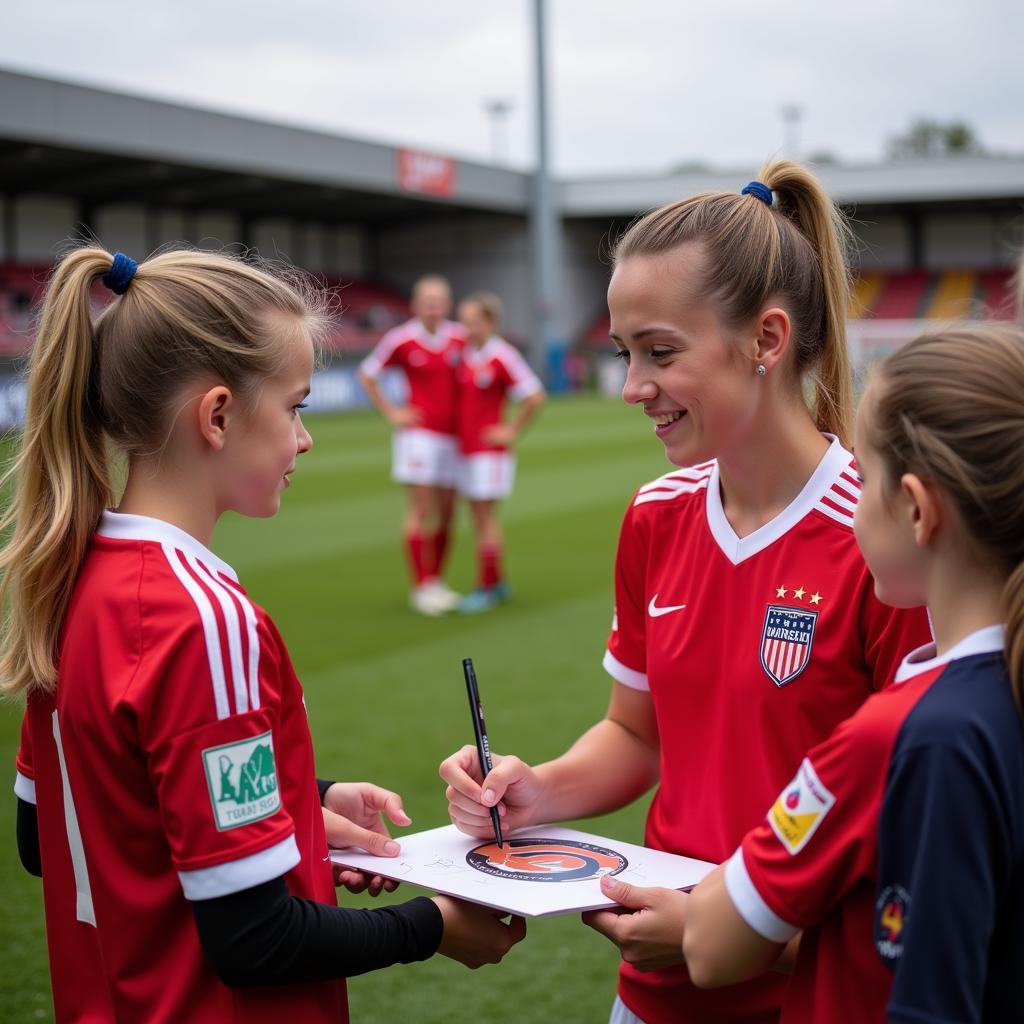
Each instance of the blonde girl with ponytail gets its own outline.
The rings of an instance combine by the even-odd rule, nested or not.
[[[325,298],[296,278],[289,281],[251,263],[216,253],[169,250],[142,263],[90,246],[73,251],[56,267],[47,289],[30,366],[25,431],[10,474],[15,494],[2,524],[10,538],[0,555],[4,616],[0,642],[0,687],[26,699],[17,763],[18,847],[25,868],[42,877],[56,1021],[347,1021],[345,976],[441,952],[472,966],[498,960],[522,932],[522,922],[502,925],[488,912],[439,896],[369,913],[338,908],[334,885],[380,892],[383,880],[331,868],[327,842],[395,855],[384,820],[408,824],[398,795],[369,784],[317,780],[302,690],[276,627],[209,545],[217,519],[227,510],[254,517],[273,516],[311,439],[301,419],[319,341],[329,327]],[[97,279],[113,292],[112,302],[93,320],[90,293]]]
[[[615,612],[603,664],[613,681],[609,712],[565,754],[534,768],[513,757],[501,759],[483,782],[467,747],[443,763],[452,820],[467,833],[487,835],[489,807],[497,803],[510,829],[538,822],[593,815],[625,805],[657,785],[646,827],[646,845],[716,863],[725,859],[792,772],[798,757],[886,682],[903,654],[929,638],[924,610],[895,612],[878,602],[851,528],[861,485],[851,453],[852,385],[843,329],[849,300],[846,224],[816,178],[794,162],[773,162],[737,193],[709,193],[681,200],[644,216],[617,242],[608,294],[612,342],[628,368],[622,397],[648,418],[674,470],[640,488],[625,514],[616,560]],[[696,990],[685,973],[681,945],[688,896],[668,890],[630,888],[607,877],[603,892],[623,906],[585,915],[586,922],[618,945],[623,961],[612,1022],[774,1021],[778,1019],[786,979],[772,974],[717,993]]]
[[[901,608],[928,604],[936,639],[905,657],[888,689],[870,699],[824,743],[811,750],[762,823],[746,836],[729,862],[695,889],[689,903],[683,947],[691,974],[702,985],[726,985],[765,969],[799,928],[804,931],[784,1010],[784,1021],[1015,1021],[1024,1019],[1020,966],[1024,959],[1024,446],[1024,330],[1006,324],[953,329],[918,338],[877,367],[857,414],[856,443],[863,484],[854,527],[881,601]],[[787,835],[816,800],[813,821],[798,849],[787,849]],[[812,780],[816,796],[802,795]]]

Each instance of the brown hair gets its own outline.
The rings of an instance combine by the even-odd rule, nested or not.
[[[1024,711],[1024,530],[1020,527],[1024,520],[1024,330],[1012,324],[987,324],[946,330],[917,338],[875,367],[871,387],[872,414],[868,431],[869,441],[886,466],[888,488],[894,488],[903,474],[910,472],[937,483],[951,496],[979,551],[1005,577],[1004,608],[1006,619],[1005,654],[1015,699]]]
[[[90,246],[72,250],[54,270],[46,290],[29,367],[24,431],[18,454],[0,483],[15,480],[14,499],[0,522],[0,529],[11,529],[10,540],[0,553],[0,598],[4,611],[0,644],[0,691],[13,695],[35,686],[50,692],[55,687],[58,637],[84,553],[102,512],[115,499],[106,441],[131,458],[160,450],[182,387],[204,377],[228,385],[245,403],[253,402],[261,381],[279,371],[284,352],[274,320],[284,315],[299,320],[317,345],[331,326],[326,297],[296,277],[291,283],[249,262],[224,254],[185,250],[166,251],[140,264],[128,288],[93,320],[89,294],[94,281],[111,270],[113,257],[101,248]]]
[[[846,347],[845,323],[849,304],[849,276],[847,260],[851,232],[843,216],[829,198],[819,181],[804,167],[788,161],[774,161],[762,168],[759,178],[775,195],[771,208],[754,194],[706,193],[680,200],[650,213],[629,228],[615,246],[613,257],[616,263],[634,255],[654,255],[674,250],[687,243],[701,243],[707,256],[701,290],[734,326],[750,319],[774,299],[784,300],[792,321],[797,372],[812,379],[815,394],[812,413],[819,429],[835,434],[845,445],[851,444],[853,409],[852,377]]]
[[[484,291],[478,291],[465,296],[460,302],[475,304],[484,316],[496,330],[501,325],[503,310],[502,303],[499,297],[493,293]]]

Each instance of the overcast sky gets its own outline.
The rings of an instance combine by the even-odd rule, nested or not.
[[[681,162],[743,167],[784,150],[783,106],[799,106],[798,149],[805,155],[827,151],[844,160],[881,159],[887,140],[919,117],[970,122],[987,148],[1024,153],[1023,0],[857,0],[853,3],[824,0],[547,0],[552,159],[556,172],[573,176],[662,171]],[[533,158],[532,0],[289,0],[271,3],[265,0],[35,0],[6,6],[0,32],[0,66],[483,160],[499,155],[509,163],[525,167]],[[495,98],[512,102],[500,137],[484,105]]]

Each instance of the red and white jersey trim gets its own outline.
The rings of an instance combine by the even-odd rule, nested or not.
[[[34,781],[21,773],[17,771],[15,780],[14,791],[17,797],[28,803],[35,805],[37,803],[36,794],[36,786]]]
[[[606,650],[602,663],[605,670],[616,681],[633,689],[644,691],[650,690],[647,674],[629,668],[612,655],[610,651]]]
[[[738,913],[755,932],[772,942],[783,943],[787,942],[802,929],[791,925],[775,914],[760,895],[747,870],[741,848],[737,850],[725,865],[724,880],[727,891]]]
[[[860,495],[861,481],[856,471],[855,463],[851,460],[848,466],[833,483],[829,489],[815,505],[815,509],[836,521],[852,529],[854,512]]]
[[[360,364],[360,369],[370,377],[377,377],[382,371],[389,358],[399,346],[410,341],[416,341],[426,349],[436,352],[442,352],[453,337],[462,337],[461,326],[454,322],[446,320],[441,322],[436,333],[430,334],[418,319],[414,318],[387,332],[374,349]]]
[[[104,513],[98,531],[99,535],[125,540],[149,541],[160,545],[169,566],[195,605],[203,630],[217,717],[222,720],[232,714],[232,697],[235,715],[260,708],[259,675],[260,646],[255,611],[237,584],[237,577],[231,568],[192,537],[171,525],[149,517],[128,515],[109,511]],[[223,649],[217,609],[227,638],[227,657]]]
[[[656,501],[669,501],[683,494],[692,493],[707,488],[714,462],[699,466],[677,469],[639,488],[633,504],[638,505]]]
[[[178,872],[185,898],[191,901],[209,899],[232,894],[283,876],[300,862],[300,855],[294,833],[270,848],[248,856],[208,868]]]

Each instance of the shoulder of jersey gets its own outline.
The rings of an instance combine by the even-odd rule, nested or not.
[[[414,320],[409,320],[388,330],[382,337],[378,344],[378,348],[396,348],[403,343],[417,340],[416,325]]]
[[[654,503],[659,504],[684,500],[690,495],[701,494],[706,490],[715,462],[714,461],[690,467],[678,468],[640,487],[633,500],[633,507]]]
[[[851,458],[849,462],[836,477],[830,486],[815,504],[814,510],[839,524],[852,530],[857,503],[860,495],[862,483],[856,468],[856,461]]]

